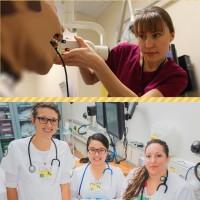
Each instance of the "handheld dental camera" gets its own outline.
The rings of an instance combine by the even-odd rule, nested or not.
[[[53,48],[57,48],[58,52],[61,54],[65,52],[66,51],[68,51],[76,48],[80,48],[80,47],[77,42],[76,40],[70,39],[63,39],[60,41],[54,40],[56,39],[52,39],[51,42],[51,44],[55,47]],[[105,60],[107,60],[109,52],[109,48],[107,46],[95,45],[90,41],[88,40],[84,40],[95,52]]]

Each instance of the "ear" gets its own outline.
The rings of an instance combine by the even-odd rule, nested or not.
[[[175,32],[172,32],[171,35],[170,42],[173,41],[173,40],[175,36]]]
[[[31,121],[34,126],[35,123],[35,118],[31,117]]]

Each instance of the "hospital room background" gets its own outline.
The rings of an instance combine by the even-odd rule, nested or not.
[[[97,0],[87,1],[74,0],[70,1],[57,1],[56,4],[59,17],[65,29],[64,37],[73,38],[74,35],[79,35],[97,45],[107,45],[110,49],[122,41],[129,41],[136,42],[136,40],[128,30],[131,22],[134,21],[134,14],[140,9],[150,6],[160,6],[167,10],[172,18],[175,28],[176,34],[173,43],[175,46],[177,57],[185,58],[185,66],[190,80],[190,84],[184,96],[200,96],[200,70],[199,66],[200,60],[199,53],[200,39],[199,41],[200,29],[198,25],[200,17],[200,1],[196,0],[148,0],[144,1],[136,0],[108,0],[101,1]],[[18,85],[15,92],[16,96],[66,96],[65,79],[62,66],[55,65],[47,75],[43,76],[29,73],[25,73],[22,81]],[[67,67],[70,96],[105,96],[108,94],[100,83],[91,86],[85,85],[80,75],[79,70],[75,67]]]
[[[180,102],[176,103],[140,102],[139,103],[131,102],[127,103],[123,102],[92,102],[84,103],[76,102],[72,103],[66,102],[64,103],[57,103],[59,109],[61,113],[61,120],[60,127],[56,135],[56,138],[66,141],[69,145],[74,155],[78,158],[87,156],[86,147],[87,138],[94,133],[101,132],[114,144],[110,146],[110,157],[113,162],[125,159],[119,164],[115,164],[121,167],[122,165],[126,167],[126,173],[134,167],[142,165],[144,160],[144,147],[147,141],[153,138],[158,138],[166,141],[169,146],[171,160],[169,164],[169,169],[188,181],[194,189],[198,200],[200,196],[200,183],[196,177],[194,172],[194,168],[200,161],[200,132],[199,134],[200,104],[197,102]],[[0,160],[6,152],[7,147],[10,141],[29,136],[35,132],[30,120],[31,110],[34,103],[29,102],[7,103],[0,102]],[[200,176],[200,167],[197,167],[197,175]]]

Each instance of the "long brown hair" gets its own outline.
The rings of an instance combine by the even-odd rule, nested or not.
[[[149,177],[149,174],[145,166],[144,166],[140,168],[135,172],[135,173],[133,177],[130,181],[124,194],[123,197],[124,200],[130,200],[135,197],[137,197],[140,192],[144,186],[145,183]],[[159,139],[151,139],[147,144],[145,148],[145,153],[146,151],[146,150],[149,145],[154,143],[159,144],[162,146],[165,153],[168,158],[169,154],[169,150],[168,146],[165,141],[163,141]]]
[[[138,14],[136,14],[136,18],[131,28],[132,32],[136,35],[136,38],[139,34],[140,33],[150,32],[163,31],[164,29],[163,22],[166,24],[169,29],[170,33],[174,33],[175,32],[173,23],[171,18],[169,14],[162,8],[155,6],[153,7],[144,9],[138,12]]]

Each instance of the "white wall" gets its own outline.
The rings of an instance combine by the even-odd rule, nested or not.
[[[102,14],[102,15],[97,18],[97,22],[103,26],[106,32],[106,44],[110,47],[114,47],[112,46],[116,45],[119,29],[120,21],[121,17],[121,13],[122,9],[123,1],[114,1]]]
[[[129,143],[132,141],[137,141],[145,143],[150,139],[150,134],[154,133],[158,135],[161,139],[166,140],[170,148],[171,155],[193,162],[199,161],[199,157],[198,157],[190,151],[190,147],[194,140],[200,140],[199,124],[200,114],[200,103],[139,103],[131,120],[127,121],[126,125],[128,128],[128,136],[127,136]],[[87,124],[87,121],[83,119],[82,114],[86,111],[87,103],[72,103],[71,106],[70,111],[66,112],[68,116],[66,118],[71,118]],[[92,103],[88,104],[91,105]]]
[[[200,103],[139,103],[134,114],[133,119],[127,122],[129,131],[128,136],[129,141],[133,141],[135,140],[143,142],[147,142],[147,141],[152,133],[159,135],[168,142],[172,153],[174,155],[190,161],[198,161],[197,156],[191,153],[190,148],[192,142],[196,140],[200,140],[199,126],[200,112]]]
[[[194,66],[194,70],[196,78],[197,84],[198,93],[196,93],[196,96],[200,96],[200,70],[199,66],[200,60],[199,54],[200,38],[199,40],[200,30],[199,22],[200,18],[200,1],[198,0],[180,0],[172,4],[168,7],[166,9],[170,14],[173,20],[176,32],[176,36],[174,42],[176,45],[177,51],[179,56],[182,55],[189,55],[191,58],[192,63]]]

